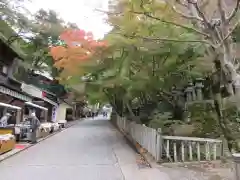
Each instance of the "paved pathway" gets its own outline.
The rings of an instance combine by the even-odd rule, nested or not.
[[[118,131],[106,120],[100,120],[99,118],[94,120],[86,120],[82,121],[62,132],[57,134],[50,138],[0,163],[0,179],[3,180],[56,180],[133,180],[146,180],[149,173],[148,170],[138,170],[136,163],[136,153],[132,150]]]

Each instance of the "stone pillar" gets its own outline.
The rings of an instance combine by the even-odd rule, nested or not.
[[[172,90],[171,92],[173,95],[174,100],[176,101],[177,99],[177,94],[176,90]]]
[[[192,86],[188,86],[185,90],[185,92],[187,96],[187,102],[189,102],[194,101],[194,97],[193,92],[194,90]]]
[[[44,122],[47,122],[48,118],[48,110],[44,110]]]
[[[192,97],[193,101],[197,100],[195,89],[194,85],[192,84],[194,83],[190,83],[189,86],[190,88],[191,86],[192,91],[191,89],[192,93]]]
[[[161,128],[159,128],[157,129],[156,144],[157,144],[156,149],[156,153],[155,157],[156,155],[156,160],[157,162],[161,162],[162,158],[163,141],[162,136],[162,132]]]
[[[232,177],[236,178],[233,180],[240,180],[240,153],[235,153],[237,154],[233,154],[234,169],[233,174],[234,172],[234,176]]]
[[[16,115],[16,124],[19,124],[21,121],[23,117],[22,116],[22,111],[21,110],[17,110]]]
[[[195,85],[196,91],[197,96],[196,94],[197,100],[203,100],[203,95],[202,88],[204,87],[202,81],[204,80],[200,78],[198,78]]]

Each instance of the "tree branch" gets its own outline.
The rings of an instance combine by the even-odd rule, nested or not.
[[[9,45],[10,45],[15,41],[19,39],[20,39],[22,38],[18,36],[20,35],[15,34],[17,35],[12,35],[12,36],[8,38],[7,43]]]
[[[206,2],[203,1],[201,7],[201,9],[203,9],[208,5],[210,1],[208,0],[204,1]]]
[[[170,21],[165,20],[157,17],[155,17],[151,15],[147,12],[143,12],[129,11],[132,13],[140,15],[143,15],[149,18],[157,20],[167,24],[170,24],[175,26],[180,27],[182,28],[196,33],[199,34],[203,35],[205,37],[210,37],[209,35],[199,30],[192,27],[187,26],[180,24]],[[114,12],[109,12],[102,10],[97,9],[97,11],[104,13],[106,13],[108,15],[114,15],[118,16],[123,15],[123,12],[119,12],[113,13]],[[190,18],[195,18],[193,17],[187,17]],[[198,20],[200,20],[199,18]]]
[[[239,21],[236,23],[235,24],[228,33],[222,40],[219,44],[218,47],[221,47],[226,40],[231,36],[234,31],[238,26],[239,25]]]
[[[198,34],[200,34],[206,37],[209,37],[209,35],[199,30],[192,27],[186,26],[182,24],[174,23],[176,22],[166,20],[153,16],[146,12],[142,12],[130,11],[133,13],[137,14],[144,15],[149,18],[157,20],[167,24],[170,24],[175,26],[180,27],[187,30],[194,32]]]
[[[175,8],[176,7],[170,4],[172,10],[177,14],[182,17],[186,19],[199,21],[201,22],[204,20],[198,17],[193,16],[185,14],[179,11]]]
[[[189,7],[185,4],[183,4],[185,3],[180,0],[178,0],[174,1],[183,7],[187,8]]]
[[[124,12],[110,12],[103,10],[99,9],[95,9],[96,11],[107,14],[108,15],[121,15],[122,17],[123,13]]]
[[[230,22],[236,15],[239,9],[240,4],[240,0],[237,0],[235,8],[234,8],[229,17],[227,17],[227,21]]]
[[[118,33],[114,33],[117,34],[118,34],[123,36],[127,38],[133,39],[134,38],[142,39],[146,41],[161,41],[165,42],[163,41],[170,42],[187,43],[191,42],[194,43],[202,43],[209,44],[211,46],[215,47],[215,45],[214,45],[209,42],[205,40],[180,40],[176,39],[164,38],[158,38],[144,37],[136,35],[130,35]]]
[[[188,0],[188,3],[193,5],[196,10],[196,11],[199,16],[200,17],[204,20],[203,21],[208,28],[212,26],[211,25],[209,21],[207,19],[204,14],[201,10],[197,3],[197,1],[195,2],[190,1],[192,0]]]
[[[216,41],[221,41],[221,39],[219,39],[218,34],[212,25],[211,22],[209,22],[205,15],[201,10],[197,2],[198,1],[191,0],[187,0],[190,6],[192,6],[192,13],[196,15],[197,16],[201,17],[203,20],[203,25],[205,30],[206,28],[206,31],[208,31],[209,38],[212,39],[213,43]],[[203,26],[201,25],[197,24],[199,25],[197,26]]]
[[[226,16],[222,2],[222,0],[218,0],[217,4],[218,6],[218,10],[220,14],[221,20],[225,25],[226,20]]]
[[[7,44],[11,45],[13,42],[19,39],[21,39],[21,38],[20,34],[23,29],[23,26],[16,34],[14,31],[13,35],[10,36],[7,41]]]

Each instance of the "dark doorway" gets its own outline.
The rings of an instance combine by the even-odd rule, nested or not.
[[[72,121],[73,119],[73,109],[71,108],[67,108],[66,111],[66,115],[65,119],[68,121]]]

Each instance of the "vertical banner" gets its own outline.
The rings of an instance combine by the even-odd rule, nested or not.
[[[52,122],[56,122],[56,114],[58,106],[57,108],[57,106],[53,106],[52,111]]]

